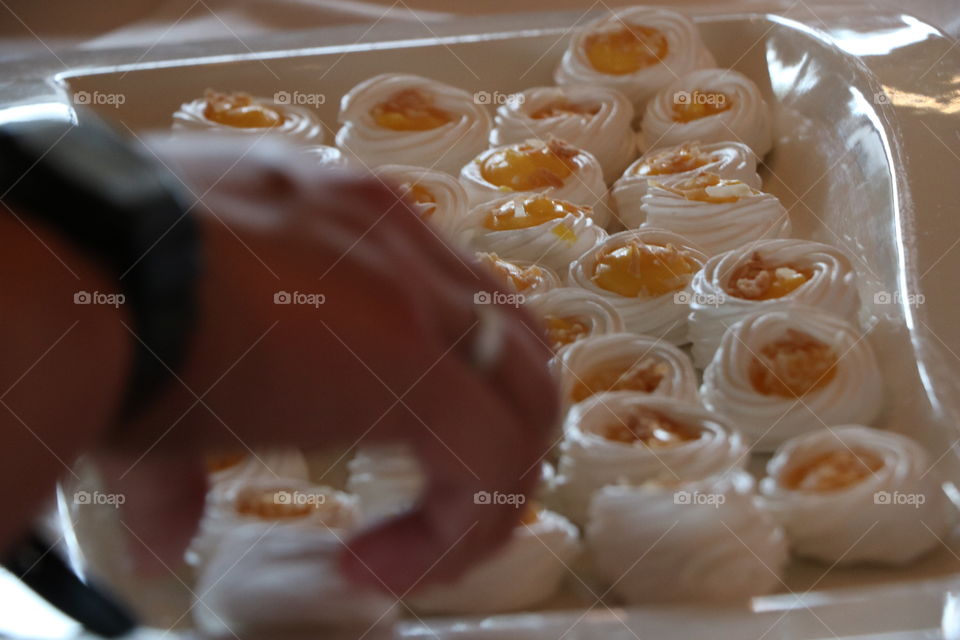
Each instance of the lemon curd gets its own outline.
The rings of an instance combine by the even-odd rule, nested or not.
[[[576,384],[571,391],[571,400],[576,403],[584,400],[598,393],[617,391],[634,391],[648,393],[654,392],[669,373],[669,365],[656,357],[646,357],[631,366],[609,366],[592,371],[578,379]]]
[[[266,488],[256,487],[240,491],[234,500],[234,510],[240,515],[266,520],[288,519],[305,517],[318,509],[319,501],[303,501],[291,499],[295,492],[292,488],[288,489],[274,487]]]
[[[399,185],[401,191],[409,202],[414,205],[423,220],[429,219],[435,213],[437,202],[433,193],[427,188],[418,182],[407,182]]]
[[[546,144],[531,144],[525,143],[504,148],[489,155],[480,163],[480,173],[485,181],[505,191],[531,191],[551,187],[558,188],[563,186],[568,178],[578,169],[575,159],[579,151],[559,141],[551,141]]]
[[[624,75],[636,72],[660,63],[669,54],[669,44],[665,34],[652,27],[641,25],[625,25],[618,29],[595,33],[586,37],[584,43],[584,53],[595,70],[601,73],[612,75]]]
[[[734,203],[745,197],[749,197],[758,193],[746,184],[738,180],[725,179],[713,173],[703,172],[691,178],[667,185],[657,183],[657,185],[687,200],[715,204]]]
[[[750,363],[748,374],[750,382],[755,391],[763,395],[790,398],[800,397],[827,385],[835,378],[838,361],[838,356],[832,347],[803,332],[789,329],[783,337],[762,347]]]
[[[816,455],[791,468],[785,473],[781,483],[787,489],[806,492],[825,492],[841,490],[858,484],[881,469],[885,465],[881,459],[869,451],[843,448],[839,450]]]
[[[638,240],[632,240],[622,246],[609,248],[601,251],[597,258],[592,277],[592,281],[600,288],[625,297],[654,298],[683,289],[700,266],[684,252],[671,244],[664,246],[644,243]]]
[[[371,108],[370,114],[378,126],[395,131],[425,131],[435,129],[447,124],[453,120],[453,115],[435,106],[433,99],[422,91],[412,88],[399,91],[385,101]]]
[[[279,110],[265,104],[255,101],[253,97],[245,93],[226,93],[208,90],[205,96],[206,105],[203,112],[204,117],[211,121],[224,125],[237,128],[271,128],[282,124],[285,120],[283,113]]]
[[[630,445],[640,444],[652,449],[662,449],[675,447],[691,441],[699,439],[700,435],[698,431],[671,419],[655,411],[643,409],[625,416],[620,419],[605,426],[598,431],[599,435],[610,441]]]
[[[716,91],[706,92],[696,90],[686,95],[686,100],[675,100],[672,109],[672,116],[674,121],[681,124],[689,123],[704,118],[722,113],[731,109],[733,105],[732,98],[725,93]]]
[[[491,210],[487,215],[484,221],[484,226],[491,231],[503,231],[524,229],[539,226],[565,217],[570,214],[579,215],[586,215],[583,209],[567,202],[542,196],[533,196],[519,200],[513,200],[506,202]]]
[[[730,279],[727,289],[730,294],[736,297],[749,300],[769,300],[781,298],[791,293],[808,282],[813,276],[812,271],[789,265],[772,265],[766,262],[759,253],[754,253],[750,260],[736,270]]]
[[[535,265],[522,266],[503,259],[493,253],[485,253],[478,256],[480,261],[506,282],[510,284],[517,292],[522,293],[527,291],[543,278],[544,273],[543,269]]]
[[[641,176],[655,176],[670,175],[689,172],[702,168],[714,160],[711,155],[702,151],[699,145],[688,143],[677,148],[658,153],[647,159],[636,168],[635,174]]]
[[[598,115],[601,106],[597,105],[587,106],[570,102],[565,100],[560,100],[548,104],[530,113],[529,117],[533,119],[546,119],[558,117],[563,117],[584,115],[593,116]]]
[[[590,334],[590,325],[582,319],[575,316],[566,316],[546,315],[544,319],[546,324],[548,341],[555,352],[562,347],[573,343],[582,338]]]

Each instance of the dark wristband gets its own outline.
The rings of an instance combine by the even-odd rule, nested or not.
[[[201,265],[201,242],[199,228],[177,186],[176,179],[162,164],[148,157],[145,151],[127,142],[89,112],[80,112],[81,124],[50,121],[24,121],[0,125],[0,193],[7,210],[39,221],[56,230],[115,275],[132,319],[134,355],[121,417],[129,417],[151,400],[170,380],[186,356],[197,313],[197,280]]]

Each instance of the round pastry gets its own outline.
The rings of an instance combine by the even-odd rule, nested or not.
[[[706,256],[699,248],[682,236],[666,230],[650,228],[615,233],[596,248],[584,254],[570,266],[568,280],[571,285],[579,286],[607,298],[621,313],[628,331],[648,335],[682,345],[686,340],[686,321],[690,281],[706,260]]]
[[[758,508],[753,479],[745,471],[735,471],[721,476],[675,486],[649,484],[637,487],[609,486],[598,492],[592,501],[585,535],[587,548],[601,576],[611,585],[614,592],[627,603],[744,601],[753,596],[765,594],[783,585],[781,576],[788,559],[787,537],[773,518]]]
[[[620,223],[627,229],[639,227],[646,218],[641,210],[642,200],[649,190],[648,183],[652,180],[668,185],[674,182],[681,182],[694,178],[700,173],[710,173],[725,179],[738,180],[755,189],[759,189],[763,184],[756,170],[756,157],[747,145],[734,142],[722,142],[705,145],[692,142],[647,153],[629,166],[610,191],[613,207]]]
[[[629,333],[587,337],[564,349],[554,363],[560,380],[561,400],[564,406],[570,406],[599,393],[625,391],[668,397],[694,404],[698,403],[698,378],[688,356],[672,344],[653,338]]]
[[[213,557],[200,571],[194,591],[196,602],[192,608],[196,625],[205,637],[296,637],[309,628],[311,635],[329,640],[353,640],[367,635],[371,638],[389,636],[400,609],[396,599],[376,588],[359,587],[343,578],[338,567],[343,551],[345,537],[342,533],[304,523],[279,527],[273,522],[259,522],[240,526],[225,533],[222,543]]]
[[[258,480],[233,484],[228,490],[208,493],[207,504],[196,535],[187,552],[186,559],[189,564],[198,565],[208,561],[225,535],[238,526],[249,523],[267,522],[280,526],[295,525],[328,529],[343,532],[353,528],[359,522],[355,498],[329,488],[291,479]]]
[[[735,70],[710,68],[693,71],[674,80],[647,103],[641,129],[640,144],[642,151],[679,144],[691,140],[698,140],[704,143],[735,141],[748,145],[761,160],[772,148],[772,115],[755,82]]]
[[[916,441],[904,436],[855,425],[829,428],[791,440],[782,446],[768,464],[768,476],[761,484],[764,506],[784,526],[795,553],[832,564],[853,564],[862,562],[900,564],[910,562],[937,545],[950,527],[952,510],[941,487],[941,481],[932,469],[933,461]]]
[[[355,167],[356,163],[342,152],[339,148],[326,145],[313,145],[303,148],[302,152],[306,156],[319,167],[324,168],[328,168],[345,169]]]
[[[421,76],[402,74],[382,74],[366,80],[349,91],[342,99],[339,117],[341,127],[336,136],[337,146],[369,167],[391,164],[410,164],[427,167],[456,175],[461,168],[487,146],[492,120],[484,107],[476,103],[472,95],[460,89]]]
[[[698,244],[708,255],[715,255],[763,239],[788,237],[792,229],[789,214],[775,196],[757,190],[738,180],[725,179],[711,173],[700,173],[692,178],[666,183],[651,181],[646,195],[642,198],[641,215],[645,225],[671,230]]]
[[[756,242],[711,258],[693,278],[688,325],[694,363],[699,368],[703,368],[710,362],[726,330],[749,313],[787,303],[798,303],[826,310],[856,324],[860,305],[855,272],[850,261],[843,252],[829,245],[806,240],[788,239],[770,239]]]
[[[698,28],[688,17],[672,11],[642,7],[632,7],[612,12],[579,28],[573,35],[554,76],[558,85],[579,84],[607,86],[621,91],[639,108],[677,77],[697,69],[713,67],[716,63],[712,55],[703,43]]]
[[[544,141],[532,139],[524,142],[515,143],[486,150],[462,168],[460,179],[466,190],[470,204],[474,206],[501,199],[512,194],[523,195],[543,194],[553,198],[592,208],[594,218],[601,227],[608,223],[610,215],[606,202],[607,189],[599,163],[592,154],[555,139]]]
[[[299,450],[291,449],[278,450],[252,451],[247,453],[239,452],[229,452],[209,456],[206,461],[209,488],[212,492],[229,490],[239,483],[246,483],[258,481],[280,481],[285,480],[306,481],[308,477],[308,467],[305,457]]]
[[[788,439],[833,424],[855,423],[871,424],[878,414],[882,403],[882,388],[877,361],[867,339],[841,318],[818,309],[797,305],[785,306],[750,314],[727,331],[712,361],[704,372],[700,398],[707,407],[725,416],[751,440],[758,451],[769,451]]]
[[[457,230],[468,210],[466,193],[458,181],[448,173],[409,165],[383,165],[374,172],[381,179],[398,187],[411,206],[420,216],[445,234],[452,236]]]
[[[547,340],[554,352],[588,337],[624,332],[624,324],[618,310],[604,298],[579,288],[569,287],[562,287],[529,297],[526,301],[526,305],[534,314],[543,319],[546,326]]]
[[[572,261],[608,237],[606,232],[593,221],[591,207],[577,205],[542,194],[530,194],[509,197],[474,207],[465,217],[456,237],[458,241],[479,251],[491,252],[510,260],[522,260],[544,265],[559,272],[565,272]]]
[[[635,134],[632,128],[634,109],[632,103],[620,92],[605,87],[568,85],[557,87],[540,87],[528,89],[498,108],[490,140],[492,147],[523,142],[530,139],[559,139],[593,154],[601,165],[605,179],[608,184],[617,179],[636,156]]]
[[[425,484],[425,478],[421,465],[409,447],[400,444],[362,445],[348,465],[349,474],[346,486],[347,491],[356,496],[363,523],[372,522],[393,516],[411,509],[420,497]]]
[[[476,255],[480,263],[492,271],[495,275],[503,280],[507,287],[518,293],[529,296],[548,291],[560,286],[560,279],[556,272],[548,268],[529,261],[511,260],[503,259],[494,253],[478,252]]]
[[[579,531],[565,518],[556,513],[533,506],[527,509],[522,521],[514,530],[510,539],[490,557],[481,561],[454,582],[427,587],[412,594],[407,603],[414,609],[428,614],[482,614],[527,609],[547,599],[556,592],[580,551]]]
[[[555,487],[556,501],[574,522],[583,523],[592,497],[603,487],[618,484],[636,485],[657,480],[672,482],[698,480],[743,466],[746,458],[746,447],[741,436],[719,417],[699,406],[671,398],[655,397],[639,393],[599,393],[572,407],[566,418]]]
[[[242,92],[229,93],[207,90],[204,97],[182,104],[173,116],[173,130],[217,131],[260,136],[267,132],[282,134],[304,143],[319,144],[323,142],[324,129],[316,115],[309,109],[294,105],[278,103],[268,98],[258,98]]]

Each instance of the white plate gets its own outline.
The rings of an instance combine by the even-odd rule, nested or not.
[[[880,355],[888,386],[883,426],[915,436],[931,450],[944,477],[960,481],[960,465],[953,447],[958,438],[960,326],[954,290],[960,255],[950,251],[960,238],[960,154],[954,132],[960,100],[956,87],[960,48],[937,30],[907,15],[799,4],[802,9],[769,13],[720,14],[707,8],[695,11],[705,39],[722,66],[733,66],[758,82],[776,110],[777,146],[767,163],[766,184],[791,210],[796,234],[838,245],[853,256],[861,277],[863,297],[878,323],[870,336]],[[566,12],[477,19],[445,24],[337,28],[276,37],[247,45],[190,46],[147,52],[88,52],[70,56],[70,69],[32,60],[10,67],[12,82],[0,91],[0,121],[41,115],[74,118],[71,99],[75,94],[123,96],[123,104],[92,104],[98,112],[132,132],[168,127],[174,109],[209,86],[270,96],[279,91],[325,94],[319,113],[333,129],[339,97],[358,81],[381,72],[417,72],[475,91],[508,93],[550,82],[569,27],[585,16]],[[876,568],[835,569],[795,561],[790,567],[785,594],[753,599],[749,607],[720,609],[699,607],[615,610],[575,588],[543,612],[478,619],[408,621],[400,629],[405,638],[729,638],[938,637],[945,592],[960,578],[960,543],[952,537],[938,551],[902,571]],[[63,502],[65,519],[76,520],[77,553],[138,606],[150,624],[166,628],[189,607],[189,593],[174,580],[146,583],[134,580],[116,553],[118,534],[111,515]],[[881,293],[899,294],[900,303],[879,305]],[[909,305],[923,295],[924,305]]]

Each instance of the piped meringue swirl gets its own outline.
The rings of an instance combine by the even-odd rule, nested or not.
[[[702,145],[696,141],[646,153],[629,166],[613,186],[611,195],[614,211],[620,222],[627,229],[639,227],[645,221],[645,216],[641,210],[642,200],[649,190],[650,180],[666,185],[695,178],[699,173],[710,173],[729,180],[739,180],[754,189],[760,189],[763,183],[757,172],[756,157],[750,148],[738,142],[724,142]]]
[[[411,207],[425,220],[446,236],[453,237],[461,224],[468,210],[466,194],[458,180],[449,174],[444,172],[410,165],[384,165],[377,168],[374,173],[382,180],[397,187],[404,196]]]
[[[669,10],[640,7],[631,7],[614,11],[576,30],[554,74],[556,82],[561,85],[575,84],[600,85],[619,90],[640,109],[658,92],[676,78],[697,69],[715,66],[715,59],[703,42],[697,26],[686,16]],[[631,52],[624,56],[625,49]]]
[[[720,417],[699,406],[675,399],[630,392],[600,393],[572,407],[566,419],[555,488],[557,504],[563,505],[563,511],[575,522],[584,523],[590,501],[596,492],[606,486],[621,484],[637,485],[660,479],[670,482],[698,480],[743,466],[746,459],[746,447],[741,436]]]
[[[641,212],[644,225],[667,229],[683,235],[700,246],[709,255],[714,255],[763,239],[788,237],[792,229],[791,221],[787,211],[775,196],[759,191],[740,181],[724,179],[714,174],[700,173],[694,178],[666,183],[651,181],[647,193],[642,199]]]
[[[702,369],[710,362],[726,330],[749,313],[788,303],[795,303],[819,308],[837,315],[855,324],[861,304],[857,287],[857,277],[849,259],[842,251],[829,245],[806,240],[790,239],[770,239],[756,242],[711,258],[693,278],[689,320],[688,324],[694,364]]]
[[[706,255],[694,244],[684,237],[668,230],[646,227],[638,230],[624,231],[613,235],[570,265],[568,282],[607,298],[621,313],[628,331],[664,339],[675,344],[683,344],[686,340],[686,317],[688,313],[690,281],[706,260]]]
[[[500,278],[509,289],[526,296],[531,296],[549,291],[561,286],[560,277],[555,271],[542,265],[538,265],[531,261],[515,260],[508,260],[499,256],[495,253],[477,252],[476,256],[480,263]]]
[[[670,146],[692,140],[698,140],[704,143],[735,141],[748,145],[761,160],[772,148],[772,118],[769,107],[756,84],[742,73],[728,69],[709,68],[696,70],[673,81],[663,89],[647,104],[642,124],[640,142],[642,151]]]
[[[498,107],[490,140],[492,147],[523,142],[529,139],[559,139],[592,153],[601,165],[606,182],[611,183],[619,177],[637,154],[635,135],[632,128],[634,109],[632,103],[621,93],[613,89],[597,86],[566,85],[557,87],[538,87],[525,90],[518,97]]]
[[[367,167],[375,167],[386,164],[411,164],[439,170],[454,175],[472,158],[487,147],[492,122],[488,111],[476,102],[471,94],[441,82],[414,75],[389,73],[372,77],[353,88],[342,98],[339,117],[341,127],[336,136],[337,146]]]
[[[954,519],[929,455],[917,442],[905,436],[857,425],[833,427],[793,439],[783,445],[767,465],[768,476],[760,483],[764,507],[784,526],[795,553],[829,563],[855,564],[862,562],[893,564],[906,564],[939,544]]]
[[[624,332],[624,324],[619,312],[609,301],[595,294],[577,287],[560,287],[527,298],[525,302],[527,308],[544,321],[547,333],[547,341],[554,350],[558,352],[580,341],[590,337]]]
[[[311,110],[301,106],[279,103],[270,98],[255,97],[242,93],[227,94],[208,90],[206,97],[183,103],[173,115],[173,130],[178,131],[216,131],[240,135],[261,136],[267,133],[283,135],[300,142],[311,144],[322,144],[324,137],[324,128],[317,115]],[[234,103],[238,104],[240,110],[249,113],[251,109],[264,108],[272,117],[261,122],[236,120],[248,126],[235,126],[215,119],[211,107],[218,104],[229,105]]]
[[[788,559],[787,541],[782,528],[757,506],[753,479],[745,471],[733,472],[697,482],[676,485],[608,486],[597,493],[591,504],[586,536],[587,549],[598,569],[617,595],[627,603],[670,602],[736,601],[767,593],[782,584],[780,577]]]
[[[727,331],[712,361],[704,373],[700,397],[707,407],[725,416],[753,442],[757,451],[769,451],[790,438],[834,424],[854,423],[871,424],[882,408],[882,383],[876,358],[868,340],[844,319],[819,309],[796,304],[749,314]]]

